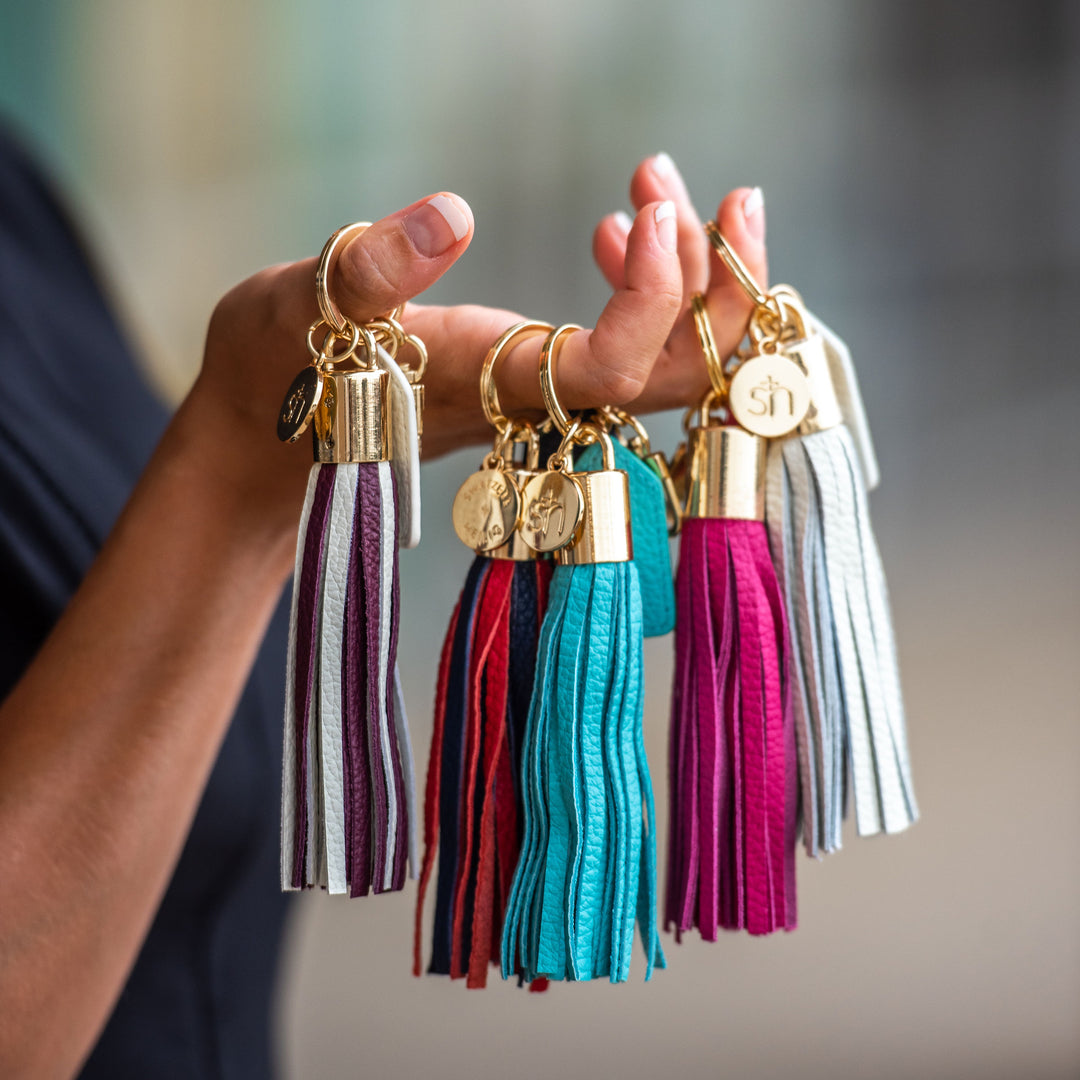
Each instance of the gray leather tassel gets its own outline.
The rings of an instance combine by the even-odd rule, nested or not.
[[[895,833],[914,823],[918,815],[912,785],[894,637],[883,569],[870,524],[867,488],[877,482],[877,465],[848,351],[841,340],[815,320],[812,328],[823,336],[834,393],[844,422],[770,443],[766,483],[766,519],[772,553],[790,612],[797,686],[794,698],[802,800],[804,842],[808,853],[815,856],[840,849],[849,773],[858,834]]]

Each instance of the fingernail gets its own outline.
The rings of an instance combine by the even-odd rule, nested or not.
[[[765,237],[765,217],[763,193],[761,187],[754,187],[744,200],[742,206],[742,210],[747,229],[751,236],[759,241],[763,241]]]
[[[674,175],[678,175],[678,170],[673,160],[669,154],[664,151],[655,155],[652,160],[652,166],[653,170],[658,177],[665,178]]]
[[[669,200],[657,205],[654,212],[654,217],[657,228],[657,239],[665,251],[672,252],[676,251],[677,245],[677,226],[675,204]]]
[[[434,257],[441,254],[465,236],[469,229],[469,220],[455,200],[441,194],[435,196],[409,214],[403,221],[404,228],[418,252],[427,257]]]
[[[621,210],[615,212],[612,216],[616,225],[624,235],[629,233],[632,227],[632,220],[626,212]]]

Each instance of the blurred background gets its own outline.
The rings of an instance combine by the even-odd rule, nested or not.
[[[857,841],[819,865],[800,858],[800,929],[794,935],[668,946],[669,968],[651,982],[561,986],[538,998],[497,982],[482,993],[409,973],[414,892],[351,904],[309,894],[297,902],[280,995],[280,1052],[287,1077],[438,1074],[444,1080],[504,1076],[947,1077],[1072,1077],[1080,1073],[1080,374],[1075,347],[1080,279],[1080,3],[961,0],[548,0],[544,3],[298,0],[10,0],[0,6],[0,113],[15,122],[57,176],[77,210],[160,392],[176,401],[196,373],[207,314],[225,288],[267,263],[312,254],[339,223],[380,216],[442,187],[466,196],[477,216],[474,246],[430,298],[488,303],[556,321],[593,321],[608,292],[589,255],[596,219],[627,204],[627,181],[639,158],[665,149],[677,160],[704,215],[735,185],[764,187],[774,280],[791,281],[854,351],[884,473],[872,509],[893,593],[922,823],[903,836]],[[424,545],[403,557],[403,672],[420,769],[425,769],[436,652],[470,557],[449,528],[451,493],[479,456],[472,450],[426,467]],[[649,643],[646,729],[662,807],[670,641]],[[678,417],[653,419],[653,443],[674,447]]]

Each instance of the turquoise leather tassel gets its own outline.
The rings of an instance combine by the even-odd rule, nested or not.
[[[527,723],[523,769],[525,816],[522,850],[511,891],[502,940],[502,967],[504,978],[521,968],[526,976],[580,981],[607,976],[614,983],[629,977],[635,920],[639,925],[646,954],[648,980],[655,965],[665,966],[656,921],[655,811],[642,731],[642,601],[637,567],[630,561],[556,567],[540,639],[537,674]]]

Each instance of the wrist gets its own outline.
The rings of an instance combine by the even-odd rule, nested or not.
[[[257,430],[251,419],[236,413],[199,379],[174,416],[156,453],[154,464],[170,473],[171,480],[181,485],[204,512],[222,525],[222,542],[240,546],[284,577],[292,567],[297,528],[311,459],[301,446],[279,443],[271,426],[267,431]]]

